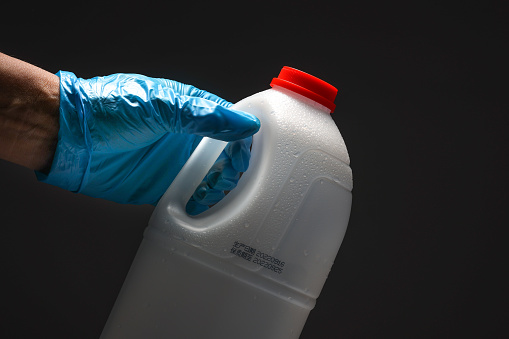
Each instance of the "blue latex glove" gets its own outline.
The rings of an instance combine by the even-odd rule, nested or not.
[[[260,124],[257,118],[247,113],[229,109],[232,104],[214,95],[191,86],[165,79],[157,79],[135,74],[118,74],[86,80],[77,77],[72,73],[62,71],[56,74],[60,77],[60,124],[57,147],[49,174],[36,172],[39,180],[72,191],[121,203],[138,204],[156,204],[169,186],[203,136],[210,137],[230,142],[196,192],[188,205],[188,213],[197,214],[222,198],[224,190],[235,187],[240,173],[247,169],[250,155],[251,135],[258,131]]]
[[[193,215],[198,214],[206,210],[209,205],[213,205],[219,201],[225,196],[225,192],[235,188],[240,177],[240,172],[245,172],[248,168],[250,156],[250,148],[252,141],[252,137],[248,137],[234,142],[230,142],[211,168],[206,177],[199,186],[186,206],[188,213]]]

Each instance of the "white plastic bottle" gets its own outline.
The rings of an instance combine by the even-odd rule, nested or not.
[[[249,97],[236,104],[234,108],[252,113],[261,120],[261,129],[254,137],[250,166],[235,189],[211,209],[195,217],[185,214],[185,204],[227,143],[210,139],[203,140],[158,204],[151,218],[141,245],[102,334],[102,339],[157,339],[161,338],[194,339],[221,339],[238,338],[269,339],[298,338],[328,275],[345,233],[351,208],[352,175],[347,150],[342,137],[330,115],[337,90],[322,80],[295,69],[284,67],[279,76],[271,81],[272,88]]]

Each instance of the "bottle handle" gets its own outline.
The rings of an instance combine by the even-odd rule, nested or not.
[[[221,153],[227,145],[226,141],[204,137],[198,145],[169,187],[161,199],[158,205],[165,206],[170,215],[175,219],[179,219],[185,222],[190,223],[192,217],[186,213],[186,205],[196,189],[202,181]]]

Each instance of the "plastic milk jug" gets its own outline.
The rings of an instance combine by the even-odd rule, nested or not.
[[[255,114],[261,120],[261,129],[253,138],[252,155],[249,168],[242,176],[237,187],[215,206],[198,216],[190,216],[184,211],[187,202],[225,146],[225,142],[204,138],[160,201],[153,213],[138,252],[100,338],[109,339],[167,339],[227,339],[234,338],[273,339],[298,338],[328,275],[347,228],[351,206],[352,174],[349,165],[349,156],[342,137],[330,115],[335,108],[334,101],[337,89],[312,75],[284,66],[278,78],[273,78],[271,88],[235,103],[234,108]]]

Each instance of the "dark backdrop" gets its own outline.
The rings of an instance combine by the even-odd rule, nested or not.
[[[507,258],[506,232],[507,224],[508,155],[507,52],[509,7],[506,2],[465,2],[459,6],[445,5],[441,1],[373,2],[304,1],[298,2],[150,2],[88,3],[2,5],[0,50],[53,72],[69,70],[84,78],[120,72],[132,72],[186,82],[217,94],[233,102],[265,89],[284,64],[323,78],[340,89],[334,118],[349,148],[354,176],[354,201],[349,227],[331,274],[300,338],[487,338],[508,337]],[[147,206],[125,206],[71,193],[37,182],[32,171],[0,160],[1,237],[0,334],[1,338],[98,338],[138,246],[153,207]]]

